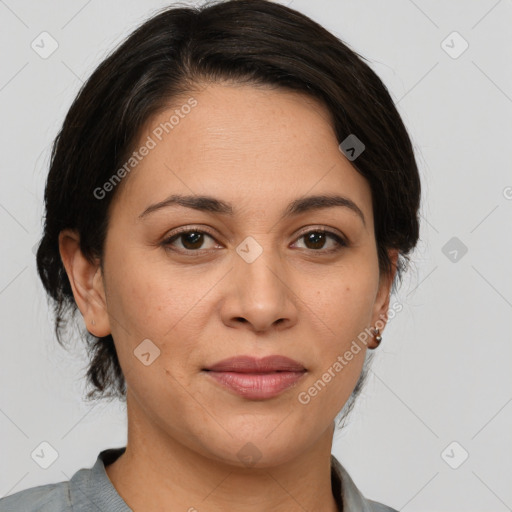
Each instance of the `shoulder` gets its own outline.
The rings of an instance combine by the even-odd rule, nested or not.
[[[20,491],[0,499],[0,512],[53,512],[57,511],[62,512],[71,512],[72,510],[69,489],[69,481],[65,481],[56,483],[37,486]]]
[[[124,452],[125,447],[106,449],[100,452],[91,468],[84,467],[76,471],[70,480],[36,486],[23,490],[0,499],[0,512],[77,512],[82,511],[87,512],[103,510],[114,512],[131,512],[131,510],[121,498],[110,481],[105,470],[105,466],[114,461]]]
[[[337,502],[342,501],[342,510],[349,512],[398,512],[397,510],[379,502],[366,498],[359,489],[343,465],[331,453],[331,464],[332,486],[334,495],[339,498]]]
[[[398,512],[397,510],[381,503],[371,500],[367,499],[367,503],[371,511],[372,512]]]

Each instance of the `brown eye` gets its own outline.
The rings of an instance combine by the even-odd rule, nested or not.
[[[178,235],[182,242],[182,245],[188,250],[200,249],[204,241],[204,234],[200,232],[192,231],[184,234]]]
[[[205,236],[213,240],[213,237],[206,232],[196,229],[189,229],[187,230],[183,230],[166,239],[162,244],[165,247],[175,248],[180,250],[196,252],[203,249],[209,249],[202,246],[205,244]],[[176,247],[175,242],[179,240],[181,243],[181,247]]]
[[[348,244],[338,235],[329,231],[317,229],[303,234],[298,239],[304,239],[306,248],[315,251],[331,252],[339,250],[342,247],[346,247]],[[325,249],[326,242],[330,239],[334,241],[333,246],[329,249]]]
[[[173,234],[162,242],[162,246],[168,249],[185,252],[199,252],[202,250],[207,250],[214,247],[203,247],[207,238],[215,240],[212,235],[202,230],[188,228]],[[329,253],[338,251],[349,244],[341,237],[335,233],[322,229],[315,229],[301,235],[298,240],[304,239],[305,249],[317,252]],[[181,243],[181,247],[175,244],[179,241]],[[331,239],[331,247],[326,247],[329,243]]]

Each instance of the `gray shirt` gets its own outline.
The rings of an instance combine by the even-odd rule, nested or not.
[[[83,468],[74,473],[71,480],[37,486],[20,491],[0,499],[0,512],[133,512],[120,496],[108,477],[104,467],[112,463],[125,451],[126,447],[102,450],[99,454],[95,463],[92,468]],[[331,455],[331,478],[333,494],[337,502],[339,510],[346,512],[397,512],[396,510],[374,501],[366,499],[358,489],[347,472],[335,457]]]

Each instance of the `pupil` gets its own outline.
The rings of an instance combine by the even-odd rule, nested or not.
[[[188,248],[197,248],[201,246],[202,244],[202,233],[192,232],[191,232],[184,235],[181,236],[183,236],[185,241],[183,245]],[[192,245],[192,247],[187,247],[188,244],[188,246]],[[191,241],[191,243],[188,242]]]
[[[308,242],[312,242],[315,247],[313,248],[322,248],[324,242],[325,234],[323,233],[318,232],[314,233],[310,233],[307,237]]]

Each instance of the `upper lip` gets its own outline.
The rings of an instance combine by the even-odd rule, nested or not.
[[[277,355],[273,355],[260,358],[256,358],[252,356],[245,355],[243,356],[233,357],[222,360],[205,369],[209,371],[217,371],[245,373],[265,373],[277,371],[283,371],[300,372],[305,371],[304,366],[298,362],[285,356]]]

